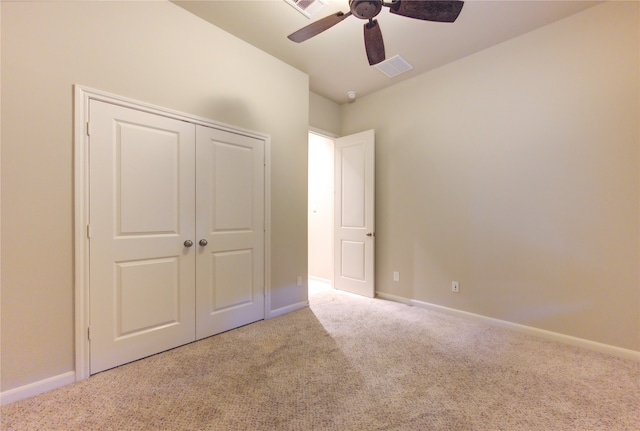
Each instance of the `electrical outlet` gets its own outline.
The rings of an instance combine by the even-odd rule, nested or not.
[[[393,281],[399,281],[400,275],[399,277],[399,272],[395,271],[393,273]]]
[[[452,292],[457,293],[459,293],[459,283],[457,281],[453,281],[452,284]]]
[[[297,286],[302,286],[302,276],[297,276]]]

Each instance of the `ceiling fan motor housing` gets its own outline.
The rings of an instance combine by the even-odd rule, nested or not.
[[[350,0],[349,3],[350,9],[353,15],[361,19],[371,19],[378,15],[382,8],[383,4],[382,0]]]

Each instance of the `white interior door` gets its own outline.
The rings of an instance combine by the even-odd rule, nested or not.
[[[336,139],[335,144],[335,202],[334,277],[334,288],[370,297],[375,297],[374,262],[375,240],[374,219],[375,199],[375,138],[374,129],[364,132]]]
[[[196,286],[197,322],[196,335],[199,339],[247,324],[264,318],[264,181],[265,149],[263,140],[210,128],[198,126],[196,134],[197,252]]]
[[[90,373],[94,373],[193,341],[195,337],[195,255],[198,247],[185,247],[185,241],[194,241],[195,199],[194,173],[195,125],[184,122],[98,101],[91,101],[89,110],[90,120],[90,223],[89,227],[90,270]]]

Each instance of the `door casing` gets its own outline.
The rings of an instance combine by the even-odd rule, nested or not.
[[[264,196],[264,260],[265,318],[273,317],[270,312],[271,308],[270,262],[271,226],[270,216],[271,212],[270,149],[270,135],[263,134],[150,104],[75,84],[74,89],[74,258],[75,328],[75,381],[84,380],[90,376],[89,359],[89,287],[89,185],[90,171],[88,144],[89,104],[90,100],[97,100],[192,123],[264,140],[265,145]]]

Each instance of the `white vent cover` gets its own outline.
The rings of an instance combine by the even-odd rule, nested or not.
[[[308,18],[310,18],[318,13],[322,9],[327,6],[327,0],[284,0],[289,4],[297,10]]]
[[[408,71],[413,69],[413,66],[404,59],[399,54],[375,65],[376,68],[390,78],[394,77],[400,74]]]

